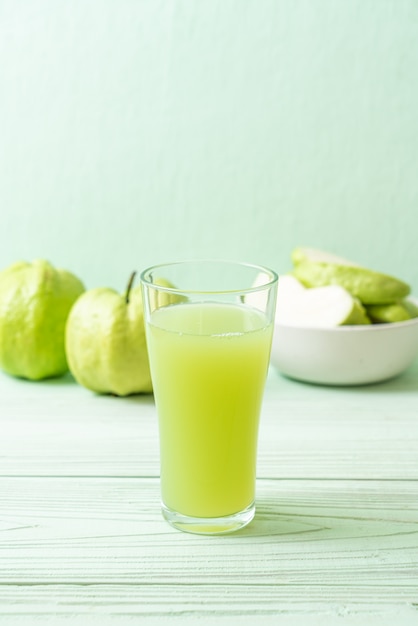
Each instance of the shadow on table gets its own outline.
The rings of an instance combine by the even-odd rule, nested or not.
[[[416,517],[412,519],[410,515],[403,516],[401,512],[394,519],[392,508],[381,507],[377,516],[375,508],[370,509],[369,494],[365,493],[361,496],[352,494],[354,506],[350,506],[349,500],[345,506],[338,505],[334,507],[328,500],[321,503],[321,497],[318,493],[318,504],[311,507],[284,500],[279,501],[271,498],[260,498],[257,502],[257,508],[255,517],[249,525],[236,533],[235,537],[270,537],[272,541],[282,541],[350,540],[356,541],[365,539],[372,544],[374,540],[390,537],[391,544],[401,543],[405,541],[405,535],[416,534],[418,521]]]
[[[14,380],[20,383],[39,386],[40,385],[53,387],[66,386],[64,387],[73,386],[77,386],[79,385],[70,372],[68,372],[60,377],[50,378],[39,381],[34,381],[16,378]],[[154,404],[154,397],[152,393],[141,393],[120,397],[113,394],[97,393],[90,391],[91,395],[96,395],[102,398],[117,399],[122,402],[141,404]]]
[[[385,393],[413,393],[418,391],[418,362],[415,367],[411,367],[402,374],[392,379],[371,385],[357,388],[361,391]]]
[[[49,386],[68,386],[77,384],[75,380],[72,375],[68,372],[61,376],[53,377],[40,380],[32,380],[15,376],[9,375],[6,373],[2,372],[2,374],[8,377],[12,381],[17,384],[31,385],[39,387],[40,386],[48,387]]]
[[[236,537],[259,537],[291,535],[297,535],[316,532],[324,530],[323,519],[307,514],[303,514],[284,512],[283,504],[273,500],[271,501],[260,499],[257,503],[257,507],[255,516],[252,522],[247,526],[233,535]]]

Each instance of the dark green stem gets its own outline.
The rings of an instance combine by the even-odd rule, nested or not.
[[[137,272],[133,271],[130,277],[127,288],[126,293],[126,304],[129,304],[129,300],[130,294],[134,281]]]

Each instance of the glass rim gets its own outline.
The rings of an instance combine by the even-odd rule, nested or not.
[[[233,294],[252,293],[268,289],[279,281],[279,276],[277,272],[266,266],[247,262],[222,259],[202,258],[204,259],[188,259],[156,264],[148,267],[140,272],[140,282],[148,286],[153,287],[159,291],[168,293],[199,294]],[[244,267],[266,274],[266,282],[258,285],[243,288],[225,289],[196,289],[173,287],[157,284],[152,282],[149,277],[153,271],[163,268],[185,265],[204,265],[202,264],[224,265]]]

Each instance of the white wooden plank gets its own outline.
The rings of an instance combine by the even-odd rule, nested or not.
[[[155,408],[152,395],[141,395],[125,398],[97,395],[77,385],[70,376],[55,380],[34,384],[0,375],[0,421],[4,436],[0,438],[0,475],[104,475],[158,475],[158,438]]]
[[[76,606],[71,614],[43,613],[26,615],[6,614],[7,626],[35,626],[39,624],[50,626],[114,626],[130,626],[138,624],[144,626],[255,626],[303,626],[363,626],[417,626],[417,613],[415,609],[405,605],[386,612],[377,610],[372,612],[368,610],[352,613],[344,607],[336,607],[332,609],[318,609],[317,613],[301,610],[299,614],[288,613],[284,606],[282,610],[269,614],[265,613],[246,615],[241,614],[227,615],[214,615],[201,613],[161,614],[116,613],[110,614],[92,609],[88,615],[76,613]]]
[[[418,479],[418,366],[414,366],[403,376],[384,384],[358,388],[338,389],[303,384],[287,380],[271,370],[268,380],[260,427],[258,473],[259,477],[314,478],[395,478]],[[158,435],[156,414],[152,396],[139,396],[126,399],[95,395],[75,384],[70,378],[44,383],[29,383],[0,376],[0,417],[3,435],[0,439],[0,475],[158,476]]]
[[[1,479],[0,582],[0,616],[12,614],[90,613],[92,605],[95,612],[135,615],[237,615],[270,616],[284,612],[291,615],[325,612],[371,613],[392,612],[407,607],[410,613],[418,607],[418,486],[417,482],[331,481],[259,481],[257,515],[253,524],[239,533],[222,537],[199,537],[172,530],[161,518],[158,507],[158,479]]]
[[[260,431],[259,477],[257,516],[252,525],[233,536],[203,538],[174,531],[160,517],[159,506],[157,421],[152,396],[123,399],[96,396],[76,385],[70,378],[37,385],[0,376],[0,517],[0,622],[9,625],[58,624],[166,624],[237,625],[278,623],[293,626],[339,623],[355,626],[416,624],[418,620],[418,449],[418,369],[416,365],[402,377],[381,385],[351,389],[322,388],[289,381],[270,371]]]

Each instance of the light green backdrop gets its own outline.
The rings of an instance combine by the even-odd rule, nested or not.
[[[0,267],[22,258],[44,257],[77,273],[88,286],[108,285],[122,289],[132,269],[175,258],[217,256],[268,264],[280,272],[289,270],[291,248],[300,244],[324,248],[405,279],[418,294],[418,0],[0,0]]]

